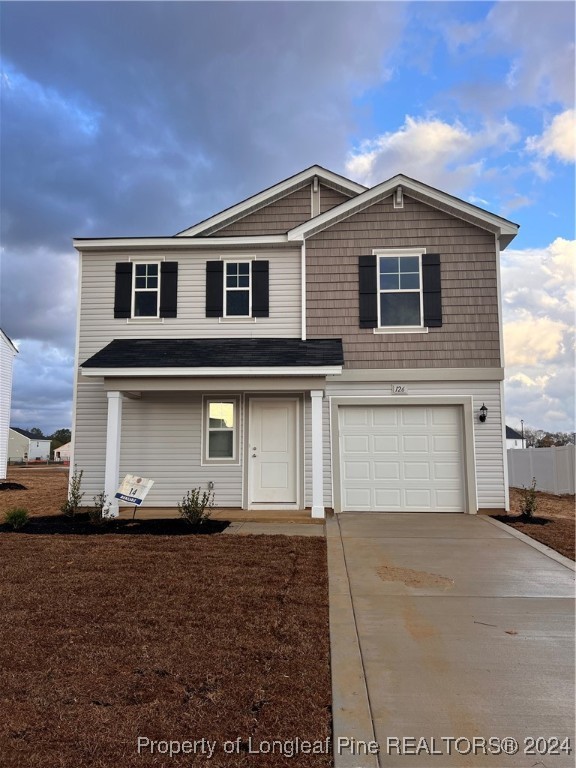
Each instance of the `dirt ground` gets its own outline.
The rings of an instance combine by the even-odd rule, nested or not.
[[[33,536],[17,533],[0,534],[0,707],[0,755],[3,768],[118,768],[158,768],[194,765],[209,768],[275,767],[328,768],[332,754],[301,754],[264,753],[273,740],[293,749],[296,738],[315,742],[330,737],[331,714],[326,556],[324,539],[275,536]],[[137,737],[158,741],[195,741],[194,752],[174,757],[137,749]]]
[[[544,525],[522,522],[516,518],[520,513],[522,494],[519,489],[510,488],[510,515],[498,518],[519,531],[548,546],[572,560],[576,559],[575,551],[576,535],[576,508],[574,495],[555,496],[544,492],[537,492],[537,502],[536,517],[548,519],[548,523]]]
[[[0,490],[0,518],[3,518],[4,512],[13,507],[21,507],[26,508],[31,516],[54,514],[59,514],[61,505],[66,501],[69,467],[21,467],[8,467],[7,481],[24,485],[27,490]]]

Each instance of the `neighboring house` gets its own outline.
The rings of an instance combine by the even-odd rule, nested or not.
[[[522,437],[522,435],[515,430],[507,426],[506,427],[506,448],[508,449],[512,448],[515,449],[519,449],[526,448],[526,439]]]
[[[61,462],[69,462],[71,453],[71,442],[62,445],[58,448],[54,449],[54,461]]]
[[[474,512],[507,507],[499,253],[517,235],[518,225],[401,174],[370,189],[315,165],[171,237],[75,239],[81,267],[73,461],[84,472],[83,485],[87,499],[104,490],[112,498],[124,473],[135,473],[155,480],[146,505],[174,507],[189,488],[214,486],[216,505],[257,510],[311,508],[311,515],[322,518],[326,510]]]
[[[48,461],[50,457],[51,441],[48,439],[39,438],[33,434],[25,430],[14,427],[9,429],[9,436],[8,457],[9,461],[36,461],[34,460]]]
[[[8,450],[10,415],[12,391],[13,365],[14,358],[18,351],[8,336],[0,329],[0,480],[4,480],[6,477]]]

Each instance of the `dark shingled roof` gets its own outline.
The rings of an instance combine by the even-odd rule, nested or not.
[[[522,435],[512,428],[506,426],[506,439],[522,439]]]
[[[38,441],[39,440],[48,440],[51,438],[42,437],[44,436],[39,436],[28,431],[20,428],[14,427],[9,428],[17,432],[23,436],[29,439]]]
[[[116,339],[82,364],[82,368],[112,368],[215,367],[301,367],[338,366],[344,364],[341,339],[317,339],[305,341],[287,338],[241,338],[237,339]]]

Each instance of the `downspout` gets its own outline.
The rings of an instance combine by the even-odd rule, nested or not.
[[[508,464],[506,441],[506,432],[505,393],[504,378],[500,382],[500,396],[501,418],[503,465],[503,471],[505,498],[505,509],[508,513],[510,509]],[[499,324],[499,350],[500,364],[504,371],[505,376],[504,342],[503,337],[503,309],[501,285],[500,252],[500,244],[498,235],[495,233],[495,247],[497,278],[498,326]]]
[[[301,338],[304,342],[306,339],[306,240],[303,238],[301,249]]]

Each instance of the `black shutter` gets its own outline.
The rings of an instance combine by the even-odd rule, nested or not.
[[[359,256],[359,326],[362,328],[373,328],[377,327],[377,255]]]
[[[265,260],[256,260],[252,262],[252,317],[269,317],[269,261]]]
[[[441,275],[439,254],[422,254],[423,297],[424,327],[442,327]]]
[[[206,317],[223,317],[223,261],[208,261],[206,264]]]
[[[177,299],[178,277],[178,262],[161,262],[161,269],[160,292],[160,317],[171,318],[177,317]]]
[[[126,262],[124,263],[116,263],[115,280],[114,318],[131,318],[132,286],[132,262]]]

